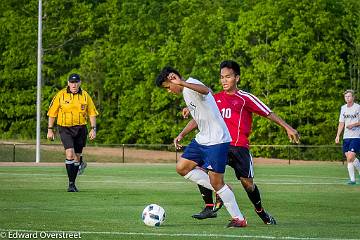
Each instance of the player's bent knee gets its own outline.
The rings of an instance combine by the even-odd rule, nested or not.
[[[176,171],[179,175],[184,176],[188,173],[185,173],[184,169],[176,167]]]
[[[179,175],[184,176],[190,172],[190,171],[196,167],[196,163],[192,161],[181,158],[177,163],[176,166],[176,171]]]
[[[354,161],[356,156],[348,156],[347,158],[347,162],[350,163]]]
[[[184,164],[177,164],[176,167],[176,171],[179,175],[184,176],[188,173],[191,169],[190,169]]]
[[[353,162],[354,161],[356,157],[356,153],[350,151],[345,153],[347,160],[347,162]]]

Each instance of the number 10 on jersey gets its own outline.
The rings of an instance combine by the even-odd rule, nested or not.
[[[231,109],[229,108],[223,108],[222,107],[221,112],[223,118],[229,118],[227,119],[231,118]]]

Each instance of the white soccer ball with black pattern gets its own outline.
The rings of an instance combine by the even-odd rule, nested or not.
[[[146,206],[142,213],[142,219],[145,224],[145,225],[149,226],[158,227],[164,222],[165,218],[165,210],[160,206],[156,204],[151,204],[147,206]]]

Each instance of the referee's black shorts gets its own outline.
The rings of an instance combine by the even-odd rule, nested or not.
[[[86,146],[87,130],[86,125],[76,125],[78,126],[74,126],[68,127],[58,126],[60,137],[62,142],[65,149],[74,148],[76,154],[77,153],[82,153],[83,148]]]
[[[240,180],[240,177],[245,178],[252,178],[254,177],[253,164],[252,157],[248,149],[244,147],[234,146],[229,145],[228,158],[228,165],[232,167],[238,180]]]

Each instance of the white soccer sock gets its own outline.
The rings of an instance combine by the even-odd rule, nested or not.
[[[360,163],[358,159],[356,157],[355,160],[354,159],[353,164],[356,169],[359,173],[360,175]]]
[[[244,218],[238,206],[236,201],[235,196],[231,189],[225,184],[217,193],[221,198],[227,210],[231,216],[233,218],[237,218],[241,220],[245,219]]]
[[[355,173],[354,166],[352,162],[348,162],[347,166],[350,179],[350,181],[355,182]]]
[[[194,169],[187,173],[184,177],[186,179],[188,179],[204,187],[214,191],[214,189],[211,184],[210,181],[208,174],[198,168],[194,168]]]

